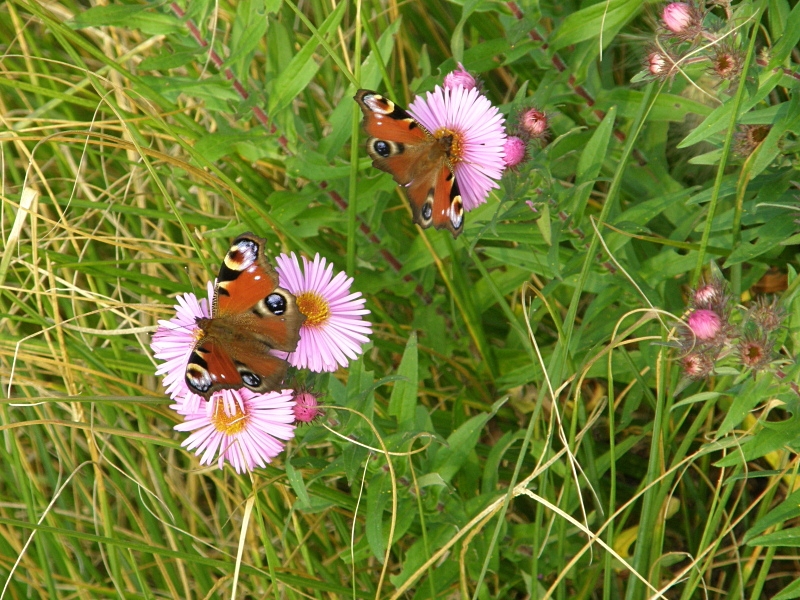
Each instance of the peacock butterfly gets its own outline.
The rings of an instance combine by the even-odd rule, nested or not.
[[[463,231],[464,217],[463,205],[453,166],[453,136],[449,134],[436,137],[406,111],[395,103],[376,92],[360,89],[354,97],[364,115],[364,128],[369,137],[366,147],[374,167],[391,174],[395,181],[406,188],[415,223],[424,228],[432,226],[438,229],[446,228],[456,237]]]
[[[267,392],[279,387],[289,366],[286,361],[269,353],[272,349],[288,352],[295,351],[299,338],[299,330],[306,317],[298,310],[295,297],[288,291],[279,287],[279,277],[264,255],[265,240],[246,232],[234,240],[221,265],[214,292],[210,318],[196,317],[199,335],[190,355],[186,369],[185,380],[189,390],[208,399],[216,390],[246,388],[256,392]]]

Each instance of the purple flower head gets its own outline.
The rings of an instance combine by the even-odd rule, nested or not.
[[[451,159],[465,210],[470,211],[485,202],[491,189],[500,188],[496,181],[500,179],[505,168],[504,151],[506,136],[504,125],[505,119],[495,106],[475,88],[468,90],[461,86],[454,89],[444,89],[438,86],[432,92],[428,92],[425,99],[418,95],[409,107],[409,113],[418,121],[437,139],[452,135]]]
[[[312,262],[303,257],[303,267],[300,266],[297,258],[293,252],[291,257],[282,254],[276,258],[276,269],[279,274],[281,287],[288,289],[295,296],[299,311],[307,317],[300,329],[300,337],[296,350],[285,357],[293,367],[309,369],[316,372],[335,371],[340,366],[347,366],[349,359],[356,359],[363,351],[362,346],[369,341],[368,335],[372,332],[371,324],[361,317],[370,313],[364,306],[365,301],[360,292],[349,293],[353,280],[341,272],[333,276],[333,266],[317,254]]]
[[[246,388],[237,390],[223,390],[216,393],[193,412],[185,415],[185,421],[175,426],[176,430],[193,432],[181,445],[201,456],[200,465],[210,465],[216,460],[220,470],[224,465],[225,461],[229,462],[238,474],[265,466],[285,448],[285,441],[294,438],[293,390],[257,394]]]

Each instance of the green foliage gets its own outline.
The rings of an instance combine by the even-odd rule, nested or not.
[[[704,35],[676,40],[654,27],[663,6],[631,0],[604,2],[279,2],[84,5],[13,0],[0,6],[0,177],[2,248],[0,263],[0,525],[0,567],[8,597],[523,598],[798,598],[800,404],[798,259],[800,92],[800,3],[788,0],[718,3],[704,15]],[[328,376],[297,374],[298,382],[323,395],[324,418],[297,430],[285,453],[250,477],[197,465],[157,377],[149,341],[159,319],[170,318],[177,293],[204,292],[233,236],[249,230],[267,238],[270,252],[320,253],[354,278],[353,289],[365,295],[374,332],[362,358]],[[464,235],[417,228],[399,187],[366,158],[354,94],[359,87],[379,90],[406,107],[415,94],[433,89],[458,62],[481,77],[484,92],[518,133],[518,116],[533,105],[547,114],[550,137],[529,145],[529,160],[508,172],[485,204],[467,214]],[[759,294],[776,295],[782,324],[765,336],[769,360],[750,370],[730,335],[715,348],[716,371],[694,379],[682,371],[693,346],[685,324],[692,289],[719,270],[743,316],[728,325],[745,331]],[[657,78],[640,65],[656,47],[681,58],[680,69]],[[739,62],[736,78],[721,78],[712,61],[723,48]]]

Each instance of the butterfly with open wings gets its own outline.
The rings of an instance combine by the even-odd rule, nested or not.
[[[196,317],[196,324],[199,329],[199,337],[191,352],[186,369],[185,380],[189,390],[207,399],[217,390],[247,388],[254,392],[262,393],[278,389],[289,367],[286,361],[270,353],[272,349],[291,353],[296,349],[299,338],[299,330],[306,318],[298,309],[294,295],[279,286],[279,277],[264,255],[265,240],[250,233],[245,233],[234,240],[221,265],[215,288],[210,318]]]
[[[406,187],[415,222],[424,228],[432,226],[438,229],[446,228],[456,237],[463,231],[464,215],[463,203],[455,175],[452,155],[454,139],[452,135],[444,135],[437,138],[400,106],[376,92],[362,89],[357,92],[355,99],[364,114],[364,128],[369,136],[366,146],[374,167],[391,174],[397,183]]]
[[[475,88],[469,89],[462,86],[444,89],[438,86],[424,98],[418,96],[410,106],[411,113],[377,92],[361,89],[354,97],[364,116],[363,126],[368,135],[367,150],[375,167],[391,174],[395,181],[406,188],[415,222],[421,226],[449,230],[456,238],[464,228],[464,213],[485,202],[491,189],[496,188],[505,168],[504,149],[506,138],[504,118],[497,108]]]

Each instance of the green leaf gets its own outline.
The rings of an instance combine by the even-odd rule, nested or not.
[[[795,4],[788,18],[785,22],[780,36],[770,50],[770,61],[767,69],[774,69],[782,65],[783,63],[797,47],[798,41],[800,41],[800,4]]]
[[[494,402],[491,412],[477,415],[464,423],[448,437],[446,447],[439,448],[435,456],[433,467],[429,470],[438,472],[445,482],[450,482],[452,478],[458,471],[467,459],[470,453],[474,450],[483,428],[489,419],[493,417],[502,405],[506,402],[506,398]]]
[[[752,546],[779,547],[777,546],[788,547],[800,547],[800,527],[795,527],[770,533],[765,535],[756,537],[750,540],[747,545]]]
[[[613,131],[617,112],[616,107],[612,106],[592,135],[584,150],[581,154],[576,172],[576,184],[574,190],[575,195],[572,200],[575,225],[580,225],[583,219],[584,212],[595,181],[600,171],[604,160],[608,153],[608,148]]]
[[[791,599],[800,598],[800,578],[787,586],[771,599],[774,600],[789,600]]]
[[[273,114],[283,110],[305,89],[317,72],[320,65],[316,62],[314,55],[320,42],[317,36],[312,36],[274,81],[273,92],[269,99],[268,113]],[[318,29],[318,33],[323,39],[338,27],[345,13],[348,2],[341,2]]]
[[[744,535],[743,542],[749,544],[751,540],[764,531],[769,528],[783,523],[788,520],[800,516],[800,489],[789,495],[783,502],[771,510],[765,515],[758,519],[756,522]]]
[[[386,546],[383,530],[383,518],[385,507],[391,500],[391,490],[388,473],[380,472],[371,479],[367,488],[365,531],[368,543],[375,558],[383,565]]]
[[[613,37],[614,32],[631,19],[642,9],[643,3],[638,0],[612,0],[605,2],[599,2],[588,7],[574,12],[566,17],[556,32],[550,39],[550,46],[557,50],[573,44],[598,37],[602,31],[604,42],[609,43]]]
[[[305,483],[302,477],[302,473],[294,468],[290,460],[286,460],[284,464],[286,472],[287,478],[299,501],[301,510],[302,509],[311,507],[311,500],[308,494]]]
[[[389,414],[396,417],[401,430],[408,430],[413,426],[418,394],[418,352],[416,332],[411,332],[397,373],[405,378],[396,382],[391,394],[388,410]]]

